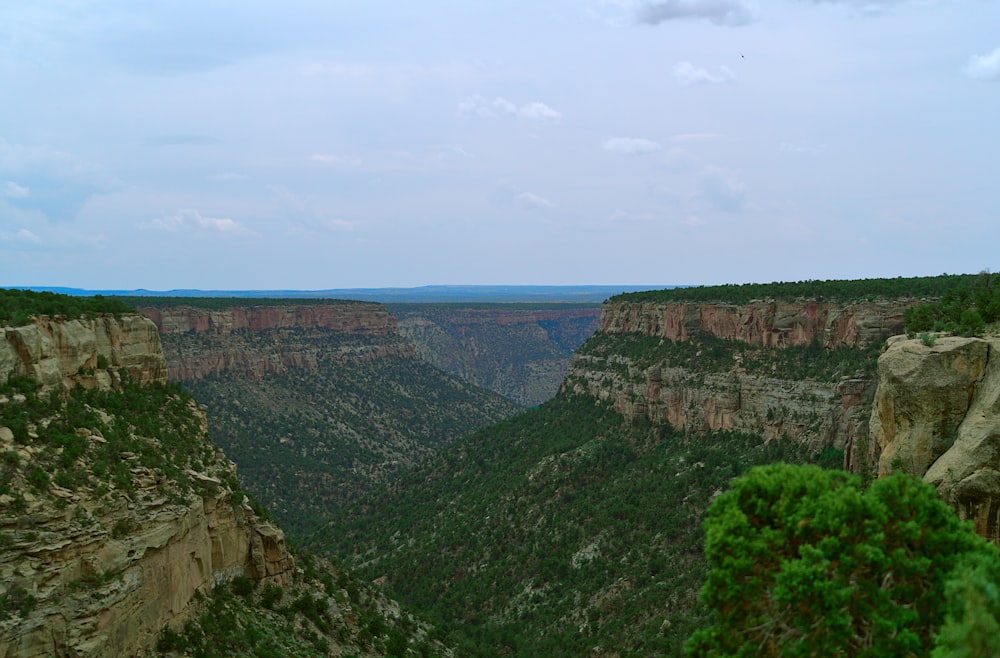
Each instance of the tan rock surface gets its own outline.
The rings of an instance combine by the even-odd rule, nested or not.
[[[124,371],[134,381],[142,383],[165,382],[168,373],[156,326],[144,316],[127,314],[117,318],[107,315],[91,319],[67,320],[42,316],[30,324],[18,327],[0,327],[0,377],[5,381],[10,374],[30,375],[40,382],[44,391],[71,387],[77,383],[107,388],[113,385],[113,377],[108,370],[97,368],[104,359],[117,378]]]

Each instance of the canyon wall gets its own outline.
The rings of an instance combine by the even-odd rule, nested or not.
[[[207,593],[216,582],[239,575],[284,584],[294,569],[281,530],[258,519],[245,500],[226,483],[235,481],[235,466],[208,441],[205,412],[191,400],[185,413],[191,422],[163,431],[185,433],[183,439],[202,457],[183,473],[191,488],[177,488],[177,477],[144,465],[135,453],[113,451],[114,459],[98,468],[94,455],[102,454],[109,441],[97,428],[77,427],[76,432],[90,447],[68,466],[84,483],[67,489],[43,473],[63,448],[42,438],[44,427],[29,424],[26,435],[3,425],[3,418],[19,418],[16,406],[31,403],[19,395],[0,395],[0,452],[4,457],[0,472],[0,601],[0,658],[40,658],[44,656],[121,656],[152,655],[152,647],[163,625],[182,623],[197,592]],[[25,373],[37,379],[41,396],[62,394],[62,388],[81,384],[113,389],[125,379],[135,382],[165,382],[166,365],[154,323],[136,314],[87,320],[40,318],[28,326],[0,328],[0,377]],[[128,437],[132,444],[144,444],[167,460],[168,449],[159,436]],[[124,421],[98,409],[97,414],[112,427],[124,427]],[[111,471],[124,475],[129,483],[124,489],[121,478],[112,481]]]
[[[154,322],[161,334],[169,366],[169,378],[174,381],[194,381],[225,372],[235,372],[257,381],[269,373],[282,373],[295,369],[315,370],[322,356],[337,353],[354,360],[377,359],[389,356],[416,357],[415,346],[400,338],[396,321],[382,305],[363,302],[333,302],[326,304],[249,305],[217,309],[183,306],[156,306],[152,303],[136,309]],[[350,345],[338,345],[337,334],[369,338],[363,343],[353,340]]]
[[[111,388],[113,376],[119,381],[123,373],[133,381],[144,384],[167,381],[167,367],[156,325],[140,315],[127,314],[119,317],[106,315],[90,319],[69,320],[42,316],[30,324],[17,327],[0,327],[0,380],[5,381],[10,374],[28,375],[40,383],[44,391],[71,387],[76,384]]]
[[[605,354],[583,349],[574,357],[566,385],[613,402],[615,408],[627,416],[668,422],[678,429],[698,432],[722,430],[760,434],[768,438],[787,437],[818,451],[829,446],[845,451],[846,467],[858,468],[858,447],[866,443],[871,399],[875,389],[874,374],[868,366],[845,370],[823,379],[794,373],[776,374],[775,360],[785,348],[806,347],[857,354],[875,349],[887,336],[903,331],[902,314],[911,301],[877,302],[840,305],[827,302],[789,302],[763,301],[740,305],[720,303],[611,303],[603,305],[600,326],[604,339],[613,343]],[[649,359],[650,343],[637,350],[616,349],[614,342],[631,338],[660,339],[660,343],[695,341],[706,335],[724,341],[722,349],[732,352],[731,365],[713,369],[699,366],[700,350],[692,361],[679,365],[667,359]],[[809,359],[808,352],[796,358]]]
[[[602,310],[600,331],[610,333],[636,333],[682,341],[700,332],[706,332],[720,338],[766,347],[778,347],[809,344],[816,341],[829,348],[845,345],[859,347],[882,341],[885,337],[903,332],[903,312],[913,301],[887,301],[840,304],[832,302],[761,300],[742,305],[717,302],[607,303]]]
[[[889,340],[887,348],[878,361],[878,385],[870,418],[872,449],[881,476],[900,469],[936,486],[942,498],[953,506],[962,518],[972,520],[978,534],[1000,544],[1000,356],[1000,337],[971,338],[947,336],[918,340],[899,336]]]

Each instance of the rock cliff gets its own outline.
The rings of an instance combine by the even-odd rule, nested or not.
[[[328,304],[251,305],[212,309],[184,306],[143,306],[136,309],[154,322],[161,334],[169,366],[169,378],[174,381],[193,381],[224,372],[236,372],[258,381],[267,373],[283,373],[294,369],[315,370],[322,355],[340,350],[352,359],[376,359],[394,355],[408,357],[416,356],[414,345],[400,339],[396,321],[382,305],[363,302],[332,302]],[[372,338],[363,345],[356,341],[349,346],[339,346],[335,337],[345,335]],[[262,349],[261,336],[266,336],[267,349]]]
[[[72,319],[41,317],[31,324],[17,327],[0,327],[0,381],[5,381],[10,373],[32,376],[46,391],[71,387],[77,383],[85,386],[112,387],[112,375],[120,382],[120,375],[124,373],[133,381],[143,383],[166,382],[167,368],[156,326],[147,319],[138,315],[106,315],[91,319]]]
[[[1000,337],[970,338],[945,336],[927,340],[908,339],[901,336],[891,339],[878,361],[878,385],[870,418],[872,446],[881,476],[900,468],[935,485],[944,500],[952,504],[963,518],[971,519],[980,535],[1000,544],[1000,358]]]
[[[409,304],[388,306],[390,311],[399,321],[399,332],[415,344],[419,355],[429,363],[468,382],[496,392],[524,406],[538,405],[552,397],[557,391],[570,365],[573,351],[582,345],[598,328],[600,306],[559,305],[543,308],[533,305],[513,305]]]
[[[608,333],[638,333],[682,342],[703,331],[722,339],[744,342],[754,346],[775,347],[810,344],[817,341],[829,349],[842,345],[860,347],[884,340],[886,336],[902,333],[903,327],[903,312],[912,302],[900,301],[864,302],[843,305],[832,302],[763,300],[744,304],[678,302],[616,303],[606,304],[602,310],[600,331]]]
[[[575,355],[566,384],[612,402],[617,410],[629,416],[669,422],[676,428],[690,431],[731,430],[793,439],[816,451],[829,446],[845,451],[848,467],[855,465],[857,447],[867,436],[870,404],[875,387],[872,364],[879,345],[888,336],[902,331],[902,312],[911,302],[893,301],[838,305],[831,302],[800,302],[758,301],[744,305],[688,302],[664,303],[608,302],[602,309],[600,335]]]
[[[209,591],[216,582],[240,575],[284,584],[294,569],[280,529],[259,520],[237,488],[234,466],[208,440],[205,412],[190,399],[162,386],[141,386],[137,383],[164,383],[167,369],[154,324],[144,317],[127,315],[84,320],[40,318],[28,326],[0,328],[0,381],[13,374],[33,376],[38,386],[13,390],[10,384],[0,398],[0,639],[0,658],[31,658],[45,656],[134,656],[149,651],[163,625],[183,622],[197,593]],[[75,386],[77,382],[92,388],[89,393]]]

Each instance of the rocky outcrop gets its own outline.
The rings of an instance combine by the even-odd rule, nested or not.
[[[809,344],[816,340],[829,349],[840,345],[865,346],[903,332],[903,311],[915,302],[904,300],[843,304],[813,301],[793,302],[765,300],[744,304],[679,302],[661,303],[656,302],[634,303],[608,302],[602,309],[600,331],[611,333],[637,333],[676,340],[685,340],[699,332],[707,332],[719,338],[768,347]]]
[[[973,520],[978,534],[1000,543],[1000,360],[998,356],[1000,337],[968,338],[947,336],[925,341],[908,339],[902,336],[890,340],[878,363],[878,386],[870,419],[873,450],[878,452],[878,471],[881,476],[899,469],[925,479],[937,488],[942,498],[954,506],[962,517]]]
[[[393,356],[416,357],[415,347],[399,337],[396,321],[382,305],[363,302],[332,302],[328,304],[296,304],[261,306],[235,306],[219,309],[177,306],[142,306],[138,311],[154,321],[161,333],[169,367],[169,379],[176,381],[193,381],[224,372],[236,372],[258,382],[267,374],[292,370],[315,370],[322,356],[337,353],[355,360],[377,359]],[[337,337],[346,335],[368,339],[345,345]]]
[[[381,304],[343,301],[325,304],[239,305],[218,309],[178,306],[158,306],[151,304],[137,308],[138,312],[154,321],[162,334],[191,333],[208,333],[227,334],[235,331],[248,330],[256,332],[275,329],[324,329],[350,333],[361,333],[380,336],[390,335],[396,331],[396,322]]]
[[[166,382],[167,368],[156,326],[146,318],[139,315],[127,314],[118,317],[106,315],[90,319],[67,320],[62,318],[37,317],[32,324],[16,327],[0,327],[0,380],[5,381],[10,374],[28,375],[37,380],[45,392],[78,384],[111,388],[124,372],[133,381],[143,383]]]
[[[867,442],[870,405],[876,384],[870,372],[850,371],[823,381],[803,376],[775,376],[762,358],[755,364],[743,363],[736,352],[732,366],[721,371],[699,368],[697,362],[680,367],[670,362],[649,363],[612,348],[609,355],[596,355],[583,350],[574,357],[566,385],[612,402],[617,410],[628,416],[668,422],[676,428],[696,432],[722,430],[790,438],[816,451],[829,446],[846,451],[847,465],[852,468],[857,445]],[[634,336],[686,343],[706,334],[762,352],[819,344],[824,349],[873,349],[890,335],[903,331],[902,314],[911,302],[903,300],[838,305],[831,302],[789,302],[769,300],[745,304],[674,302],[607,302],[602,308],[600,327],[607,340]]]
[[[74,441],[88,444],[74,461],[59,458],[69,439],[42,439],[44,420],[15,431],[0,425],[0,600],[0,658],[137,656],[149,653],[163,625],[183,622],[198,592],[206,593],[218,581],[241,575],[283,584],[292,576],[293,564],[280,529],[259,520],[245,500],[226,483],[235,481],[235,466],[209,443],[205,414],[193,401],[186,404],[183,424],[162,428],[171,437],[120,435],[129,422],[101,409],[88,408],[117,433],[114,438],[91,425],[76,427]],[[0,347],[0,376],[16,373],[32,375],[42,384],[41,395],[60,396],[64,387],[78,383],[114,387],[126,378],[133,382],[164,382],[167,371],[154,324],[142,316],[87,320],[39,319],[27,326],[4,328]],[[197,457],[182,475],[144,464],[172,463],[167,442],[183,442]],[[24,395],[0,396],[0,407],[11,413],[26,403]],[[116,443],[148,447],[151,458],[143,462],[135,452],[108,448]],[[55,465],[78,478],[65,489],[54,475]],[[6,413],[1,418],[24,418],[24,414]]]
[[[600,306],[557,305],[551,308],[521,307],[514,305],[479,306],[409,304],[388,307],[399,320],[400,333],[415,344],[420,357],[435,366],[466,381],[498,393],[525,406],[537,405],[551,398],[557,391],[570,366],[572,354],[598,328]]]

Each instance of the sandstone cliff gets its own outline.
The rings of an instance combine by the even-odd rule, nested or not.
[[[466,381],[498,393],[524,406],[538,405],[552,397],[557,391],[570,365],[573,351],[582,345],[597,329],[600,313],[599,306],[558,305],[548,308],[512,305],[409,304],[389,306],[389,310],[399,321],[399,332],[414,343],[421,358],[435,366]]]
[[[154,321],[161,334],[169,366],[169,378],[174,381],[192,381],[223,372],[236,372],[258,381],[267,373],[283,373],[292,370],[315,370],[322,356],[339,352],[352,360],[377,359],[393,355],[415,357],[415,348],[399,336],[395,319],[381,305],[363,302],[332,302],[328,304],[296,304],[261,306],[235,306],[219,309],[210,309],[187,306],[141,306],[138,311]],[[350,346],[340,345],[336,337],[345,335],[369,338],[364,344],[354,340]]]
[[[6,381],[9,374],[29,375],[39,382],[45,391],[71,387],[77,383],[87,386],[112,387],[112,376],[119,383],[122,372],[133,381],[143,384],[166,381],[167,369],[156,326],[145,318],[137,315],[105,316],[92,319],[73,319],[41,317],[31,324],[18,327],[0,327],[0,381]]]
[[[36,390],[8,388],[0,397],[0,599],[0,658],[31,658],[45,656],[134,656],[149,650],[163,626],[183,621],[197,592],[206,592],[218,581],[241,575],[283,583],[290,577],[292,565],[281,530],[259,520],[236,488],[235,467],[208,441],[205,414],[194,402],[160,385],[155,396],[144,397],[140,383],[163,383],[167,371],[154,324],[144,317],[127,315],[84,320],[40,318],[28,326],[0,328],[0,382],[12,374],[31,375],[37,382]],[[79,382],[94,391],[67,390]]]
[[[902,301],[863,302],[850,304],[840,304],[832,302],[763,300],[743,305],[720,303],[669,302],[665,303],[607,303],[602,311],[600,331],[610,333],[635,333],[684,341],[702,331],[723,339],[744,342],[754,346],[775,347],[809,344],[816,341],[829,348],[845,345],[859,347],[882,341],[887,336],[903,332],[903,312],[912,302]]]
[[[1000,358],[1000,337],[972,338],[946,336],[924,341],[899,336],[890,340],[886,350],[878,360],[878,386],[870,419],[872,448],[880,476],[899,469],[924,479],[937,487],[942,498],[954,506],[962,517],[974,521],[978,534],[1000,543]]]
[[[609,302],[602,308],[600,337],[575,355],[566,384],[612,402],[617,410],[628,416],[670,422],[675,428],[693,431],[728,430],[759,434],[768,438],[785,436],[816,450],[830,446],[845,451],[848,467],[854,467],[856,446],[867,437],[870,403],[875,387],[871,365],[878,345],[888,336],[902,331],[902,312],[911,302],[876,302],[838,305],[831,302],[797,302],[760,301],[744,305],[682,302],[659,303]],[[686,343],[695,346],[685,359],[676,357]],[[821,368],[811,367],[818,362],[828,363]]]

